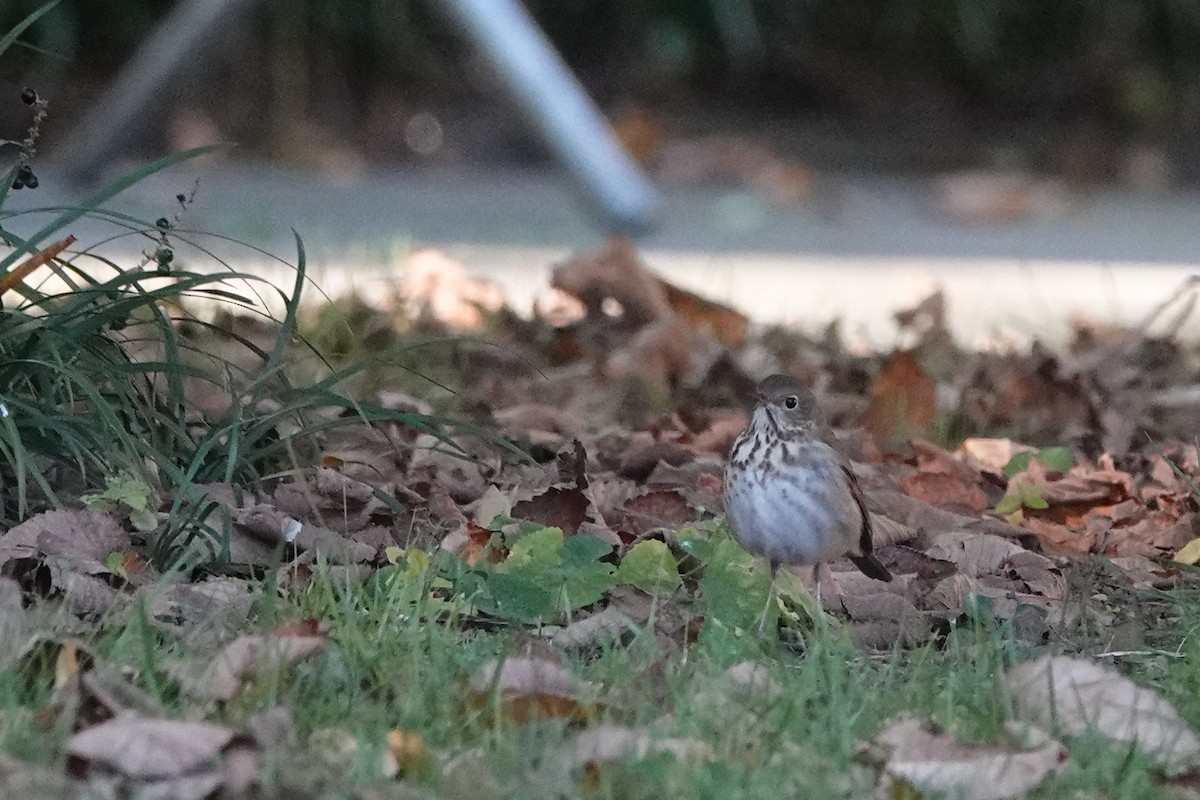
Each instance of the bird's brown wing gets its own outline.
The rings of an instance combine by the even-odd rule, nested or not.
[[[866,575],[877,580],[886,581],[892,581],[892,576],[885,566],[873,554],[873,532],[869,513],[865,503],[864,495],[853,470],[847,464],[842,464],[841,468],[845,476],[853,498],[860,511],[862,522],[861,526],[859,543],[861,555],[850,555],[852,562]]]

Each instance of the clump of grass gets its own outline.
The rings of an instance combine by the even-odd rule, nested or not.
[[[311,468],[321,433],[337,426],[389,421],[438,432],[429,418],[352,400],[338,386],[368,366],[363,361],[326,369],[319,379],[296,385],[289,376],[301,296],[307,281],[303,243],[296,237],[295,283],[285,290],[266,285],[261,278],[236,271],[205,245],[205,234],[182,227],[180,213],[151,222],[108,209],[105,204],[138,181],[210,150],[202,147],[161,158],[120,177],[71,206],[12,212],[4,207],[12,188],[36,189],[25,179],[47,103],[30,89],[20,99],[33,99],[34,119],[24,140],[7,142],[17,151],[0,186],[0,437],[0,524],[10,525],[41,509],[73,503],[114,476],[133,476],[172,502],[165,522],[148,539],[149,551],[161,567],[169,566],[201,540],[208,558],[219,560],[228,548],[227,532],[212,530],[207,523],[209,505],[196,485],[218,481],[252,489],[273,478]],[[265,338],[221,331],[227,350],[210,352],[211,337],[193,335],[214,327],[186,310],[202,299],[267,321]],[[108,222],[118,232],[103,242],[76,248],[70,226],[84,216]],[[146,242],[144,256],[131,265],[99,255],[98,247],[129,236]],[[227,399],[228,408],[221,414],[203,413],[193,398],[204,388]],[[53,5],[48,3],[0,40],[0,54]],[[49,219],[30,235],[16,235],[13,222],[35,214]],[[186,269],[175,255],[183,251],[213,263],[216,270]],[[176,197],[182,213],[190,198]]]

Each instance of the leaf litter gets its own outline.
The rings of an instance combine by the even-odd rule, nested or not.
[[[1079,628],[1097,621],[1117,631],[1134,605],[1097,600],[1178,585],[1200,557],[1200,461],[1192,438],[1200,393],[1181,391],[1195,386],[1197,356],[1167,334],[1108,330],[1078,321],[1071,344],[1059,352],[1039,343],[968,353],[950,339],[941,294],[895,316],[905,347],[859,355],[832,326],[820,337],[755,326],[738,312],[671,285],[648,269],[628,240],[618,239],[556,267],[551,282],[559,297],[524,320],[501,306],[496,295],[427,253],[424,283],[406,293],[407,332],[450,336],[484,326],[500,347],[464,348],[453,381],[458,393],[384,386],[370,399],[384,407],[440,413],[507,436],[510,448],[460,429],[433,433],[405,424],[332,428],[310,467],[256,486],[209,485],[213,524],[229,532],[229,555],[208,563],[201,581],[162,576],[137,556],[152,534],[146,520],[165,511],[173,498],[135,492],[133,505],[46,512],[0,535],[0,576],[27,601],[58,598],[84,619],[145,599],[150,621],[206,657],[172,665],[171,675],[186,692],[209,702],[232,702],[258,681],[323,651],[328,638],[316,622],[245,635],[253,595],[244,577],[276,569],[281,591],[304,586],[317,562],[338,566],[350,581],[401,569],[418,581],[417,597],[465,626],[519,623],[542,633],[552,650],[489,661],[476,671],[465,690],[473,702],[521,723],[550,715],[581,726],[570,763],[587,768],[660,750],[705,755],[689,742],[667,748],[640,727],[589,725],[600,706],[554,652],[589,653],[633,639],[648,625],[662,654],[680,653],[716,624],[745,630],[767,587],[761,569],[731,542],[720,527],[723,456],[745,422],[750,387],[767,372],[790,372],[812,384],[865,488],[880,557],[899,580],[885,589],[838,562],[832,566],[840,591],[824,603],[863,647],[884,649],[930,642],[986,604],[1029,647],[1069,643]],[[1008,680],[1015,699],[1042,728],[1073,737],[1088,725],[1119,741],[1165,752],[1172,767],[1191,758],[1192,734],[1162,701],[1105,668],[1093,676],[1078,659],[1049,668],[1036,661],[1015,667]],[[189,781],[198,797],[234,780],[213,766],[240,733],[220,726],[155,719],[110,696],[100,722],[77,732],[69,748],[87,772],[106,768],[136,781]],[[881,770],[892,779],[941,790],[984,776],[996,778],[967,796],[1013,797],[1062,766],[1061,746],[1029,727],[1005,747],[967,747],[915,720],[901,720],[876,739],[896,749]],[[399,772],[431,760],[420,733],[397,728],[385,745]],[[10,641],[22,631],[17,612],[0,619]],[[795,623],[787,589],[781,622]],[[744,666],[743,684],[764,681]],[[1110,697],[1089,687],[1115,687]]]

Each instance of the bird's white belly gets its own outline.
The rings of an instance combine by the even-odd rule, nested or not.
[[[811,486],[813,481],[774,480],[767,483],[756,480],[745,480],[727,488],[725,502],[728,518],[736,538],[750,553],[784,564],[814,564],[833,559],[843,554],[847,548],[846,521],[839,518],[837,499]]]

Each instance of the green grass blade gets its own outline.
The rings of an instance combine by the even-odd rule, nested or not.
[[[88,214],[105,202],[150,175],[218,148],[222,145],[207,145],[172,154],[158,159],[121,177],[114,180],[82,201],[80,205],[67,208],[56,218],[32,235],[9,255],[0,261],[0,275],[6,274],[23,255],[32,255],[40,244],[51,236],[76,220]]]
[[[59,0],[52,0],[29,14],[0,39],[0,55],[7,51],[28,28],[44,15],[58,5]]]

